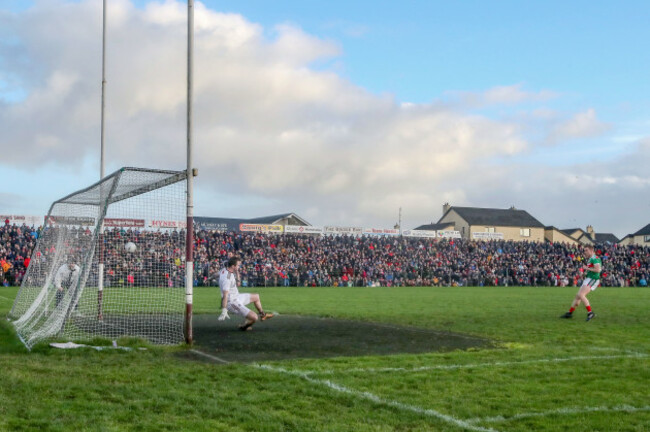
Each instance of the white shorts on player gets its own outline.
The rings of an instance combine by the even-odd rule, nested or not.
[[[245,317],[252,311],[245,306],[252,303],[250,294],[246,293],[239,293],[233,299],[229,299],[227,306],[227,311],[241,316]]]
[[[600,279],[597,279],[585,278],[582,284],[581,289],[584,287],[589,287],[591,291],[593,291],[597,289],[600,285]]]

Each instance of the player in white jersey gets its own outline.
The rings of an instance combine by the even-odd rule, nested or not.
[[[56,306],[58,306],[64,296],[64,291],[74,286],[79,279],[80,271],[80,267],[71,260],[69,262],[60,266],[55,275],[54,280],[54,285],[57,290],[56,293]]]
[[[246,320],[239,328],[244,331],[252,329],[252,325],[260,319],[263,321],[272,318],[273,314],[264,312],[260,300],[259,294],[239,293],[237,285],[238,273],[241,262],[241,258],[233,257],[228,260],[225,268],[220,271],[219,284],[221,290],[222,298],[221,306],[222,310],[218,320],[222,321],[229,318],[228,312],[243,316]],[[246,304],[254,303],[259,315],[247,308]]]

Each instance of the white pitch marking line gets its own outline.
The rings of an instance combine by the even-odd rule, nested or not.
[[[628,349],[617,348],[611,347],[590,347],[589,349],[592,351],[609,351],[625,353],[628,354],[645,355],[647,354],[641,352]]]
[[[492,367],[509,366],[526,364],[549,363],[555,363],[586,360],[598,360],[628,358],[648,358],[650,355],[639,353],[633,354],[593,356],[579,356],[564,358],[541,359],[518,361],[469,364],[437,365],[433,366],[426,366],[411,368],[390,367],[382,368],[362,368],[334,370],[312,371],[308,371],[302,372],[308,375],[323,375],[345,373],[355,373],[359,372],[366,373],[395,372],[415,372],[431,370],[448,370],[470,368]]]
[[[562,408],[555,410],[542,412],[520,413],[507,417],[501,416],[469,419],[465,422],[472,424],[486,422],[504,422],[534,417],[544,417],[554,415],[572,415],[593,412],[641,412],[650,411],[650,406],[637,407],[626,405],[620,405],[611,407],[606,406],[594,407],[572,408]]]
[[[465,429],[480,432],[499,432],[494,429],[477,426],[451,416],[446,415],[434,410],[421,408],[414,406],[400,403],[396,401],[383,399],[373,394],[366,392],[359,392],[337,384],[327,380],[320,380],[309,377],[307,374],[299,371],[293,371],[268,365],[253,365],[253,367],[278,373],[282,373],[302,378],[312,383],[323,385],[328,387],[336,391],[369,400],[375,403],[391,406],[399,409],[414,412],[418,414],[437,418]],[[190,351],[205,357],[221,363],[229,364],[230,362],[192,348]]]
[[[211,354],[204,353],[195,349],[191,349],[190,351],[195,353],[197,354],[213,360],[220,363],[227,364],[232,363],[228,361],[215,356],[209,355]]]
[[[282,373],[302,378],[312,383],[316,384],[323,385],[333,390],[360,398],[382,405],[387,405],[401,410],[413,412],[418,414],[436,418],[464,429],[481,432],[499,432],[493,429],[477,426],[457,418],[439,412],[431,409],[426,409],[411,405],[401,403],[393,400],[383,399],[378,396],[368,392],[357,391],[332,382],[328,380],[320,380],[312,378],[306,373],[298,371],[293,371],[267,365],[257,365],[254,367],[270,371]]]
[[[8,298],[3,296],[0,296],[0,299],[4,299],[5,300],[10,301],[12,300]]]
[[[606,351],[625,352],[622,349],[613,347],[589,347],[588,349],[591,351]]]

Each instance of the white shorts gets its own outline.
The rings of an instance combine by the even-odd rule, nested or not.
[[[587,286],[589,286],[591,291],[592,291],[596,290],[599,285],[600,287],[600,280],[598,279],[585,278],[583,281],[582,286],[581,288]]]
[[[250,294],[246,293],[239,293],[237,297],[228,302],[227,309],[229,312],[246,317],[251,310],[245,306],[251,303]]]

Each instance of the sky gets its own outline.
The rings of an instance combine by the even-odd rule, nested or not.
[[[440,219],[443,205],[524,209],[545,225],[566,228],[593,226],[596,231],[623,237],[650,223],[650,57],[646,46],[650,36],[650,5],[643,1],[450,2],[433,0],[381,1],[208,0],[195,3],[194,119],[195,216],[252,217],[294,212],[312,224],[392,228],[400,218],[405,230]],[[53,201],[99,180],[100,140],[102,0],[3,0],[0,4],[0,208],[0,214],[44,215]],[[106,173],[128,166],[183,170],[186,165],[186,97],[187,1],[107,0]]]

